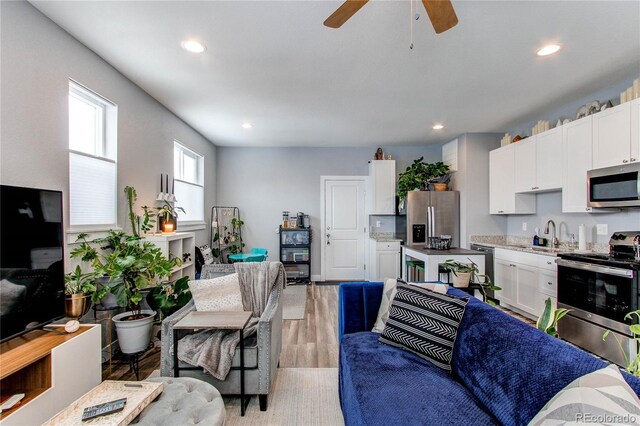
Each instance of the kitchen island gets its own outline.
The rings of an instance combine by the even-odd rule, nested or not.
[[[408,277],[406,261],[414,259],[423,261],[425,265],[425,281],[435,281],[439,280],[438,266],[447,260],[450,259],[463,263],[469,263],[472,261],[477,264],[480,274],[484,274],[485,268],[485,259],[484,254],[477,251],[458,248],[454,248],[447,250],[440,250],[423,248],[425,243],[402,246],[401,251],[402,278],[406,281]]]

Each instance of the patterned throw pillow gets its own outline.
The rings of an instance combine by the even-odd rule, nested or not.
[[[640,424],[640,401],[635,393],[624,379],[616,365],[611,365],[578,378],[569,384],[553,397],[531,421],[529,425],[556,425],[572,423]]]
[[[235,273],[216,278],[203,280],[192,280],[188,283],[192,294],[195,305],[197,311],[244,311],[238,278],[238,274]]]
[[[401,284],[397,285],[397,292],[391,306],[389,317],[385,327],[379,339],[380,342],[408,350],[429,361],[435,365],[447,371],[451,371],[451,359],[459,325],[469,299],[461,299],[423,289],[415,286]]]
[[[382,333],[389,315],[389,309],[396,293],[396,285],[401,283],[403,284],[407,284],[406,282],[400,279],[386,279],[384,285],[382,298],[376,321],[372,330],[374,332]],[[442,294],[446,294],[448,287],[446,284],[424,283],[408,283],[408,284],[418,286]]]
[[[212,264],[214,260],[214,255],[213,257],[212,251],[208,244],[206,244],[198,247],[201,252],[203,257],[203,264]]]

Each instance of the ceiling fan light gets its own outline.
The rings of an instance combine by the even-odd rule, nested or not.
[[[540,56],[546,56],[551,55],[557,52],[561,49],[561,46],[557,44],[550,44],[543,47],[537,51],[537,55]]]
[[[182,48],[192,53],[202,53],[206,50],[206,46],[202,43],[196,40],[191,39],[189,40],[185,40],[181,42],[181,44]]]
[[[444,128],[444,125],[442,124],[436,124],[431,128],[434,130],[440,130]]]

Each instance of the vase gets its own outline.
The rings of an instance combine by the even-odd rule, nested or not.
[[[445,183],[434,183],[434,190],[437,191],[446,191],[447,189],[447,184]]]
[[[453,273],[452,282],[453,286],[457,288],[466,288],[468,287],[470,282],[471,274],[470,272],[460,272],[454,273],[456,272]]]
[[[74,294],[72,295],[65,296],[65,313],[66,317],[71,318],[78,319],[84,316],[89,310],[91,306],[91,295]]]
[[[142,310],[140,314],[148,315],[144,318],[132,320],[126,320],[124,319],[134,314],[130,311],[115,315],[112,319],[116,327],[116,331],[118,338],[118,343],[121,351],[125,354],[133,354],[145,351],[150,343],[154,319],[156,312],[149,310]]]

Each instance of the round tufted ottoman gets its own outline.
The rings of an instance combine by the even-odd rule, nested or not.
[[[199,424],[208,425],[224,425],[226,413],[222,397],[217,389],[206,382],[192,378],[157,377],[146,381],[163,383],[163,391],[158,398],[145,408],[131,424],[146,425],[168,425],[166,426]]]

